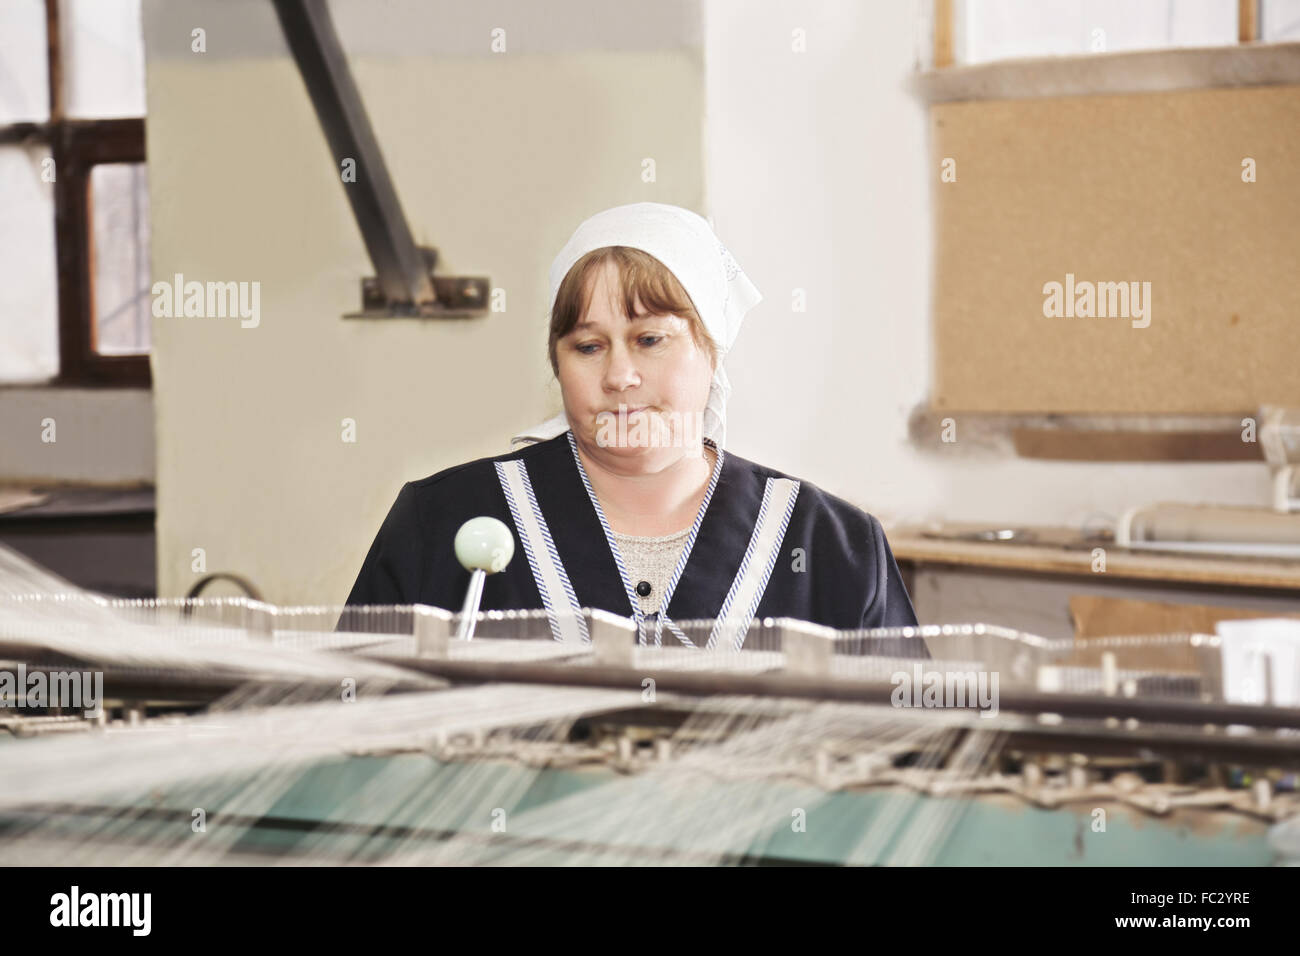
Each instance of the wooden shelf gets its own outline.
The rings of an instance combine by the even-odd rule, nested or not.
[[[991,528],[991,524],[952,523],[937,529],[917,526],[899,526],[887,530],[888,541],[897,561],[925,565],[936,565],[1109,578],[1300,591],[1300,562],[1268,558],[1192,555],[1128,550],[1102,538],[1086,538],[1075,529],[1048,527],[1028,527],[1039,539],[1032,542],[987,542],[933,536],[961,534]],[[1105,548],[1105,572],[1093,572],[1093,547]]]

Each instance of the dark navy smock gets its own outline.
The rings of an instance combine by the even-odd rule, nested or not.
[[[541,609],[544,605],[496,464],[515,461],[521,462],[579,606],[603,609],[627,617],[635,613],[597,511],[578,466],[571,437],[566,434],[498,456],[465,463],[403,486],[376,537],[347,600],[347,604],[424,604],[460,611],[470,576],[454,555],[453,542],[459,527],[470,518],[486,514],[502,520],[516,535],[516,553],[506,569],[486,577],[481,605],[482,610]],[[840,629],[917,625],[916,616],[880,522],[873,516],[805,481],[800,480],[755,617],[792,617]],[[798,480],[725,451],[684,569],[665,610],[669,621],[717,618],[754,535],[769,478]]]

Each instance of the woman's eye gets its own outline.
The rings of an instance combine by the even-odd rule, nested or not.
[[[660,335],[644,335],[638,337],[637,341],[644,347],[653,347],[663,342],[664,336]],[[584,355],[591,355],[602,346],[595,343],[584,343],[574,347],[577,352]]]

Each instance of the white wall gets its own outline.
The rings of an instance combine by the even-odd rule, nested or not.
[[[706,22],[708,191],[717,229],[766,298],[751,314],[727,364],[735,389],[730,407],[728,444],[740,454],[801,475],[889,520],[939,519],[1076,525],[1153,500],[1262,504],[1268,501],[1268,471],[1263,464],[1081,464],[973,457],[957,443],[946,456],[915,450],[906,437],[909,410],[927,400],[930,384],[931,185],[938,179],[928,155],[926,109],[905,90],[926,5],[920,2],[708,0]],[[806,30],[807,53],[791,53],[791,30]],[[792,312],[792,289],[807,289],[808,312]]]

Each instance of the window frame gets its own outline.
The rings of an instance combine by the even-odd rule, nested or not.
[[[95,350],[93,263],[93,207],[90,180],[94,165],[146,162],[145,120],[139,117],[77,120],[65,116],[60,0],[45,0],[48,74],[49,121],[0,125],[0,145],[45,144],[54,160],[54,216],[59,372],[43,386],[148,388],[152,385],[150,354],[104,355]]]

